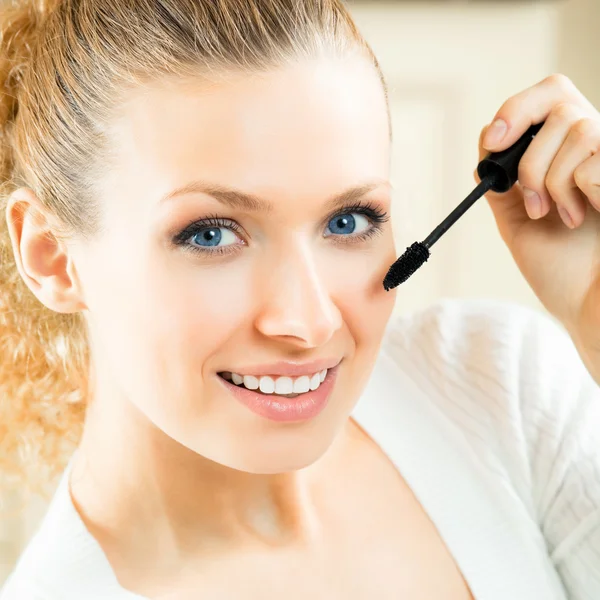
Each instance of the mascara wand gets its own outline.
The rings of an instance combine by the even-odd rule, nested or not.
[[[477,171],[481,181],[477,186],[423,242],[417,242],[408,247],[404,254],[391,266],[383,282],[384,288],[389,291],[395,288],[410,278],[430,257],[430,249],[451,226],[480,198],[490,190],[499,193],[504,193],[510,190],[518,179],[518,172],[519,162],[534,138],[545,123],[531,126],[527,131],[514,145],[503,151],[490,154],[479,163]]]

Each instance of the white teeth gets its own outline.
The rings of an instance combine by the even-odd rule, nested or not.
[[[267,376],[260,377],[260,391],[265,394],[272,394],[275,390],[275,383],[272,378]]]
[[[307,376],[302,376],[298,378],[293,382],[293,393],[305,393],[309,391],[310,387],[310,378]]]
[[[321,371],[310,376],[301,376],[297,378],[285,377],[280,377],[274,378],[267,376],[257,377],[248,375],[244,376],[231,372],[223,372],[222,375],[225,379],[230,380],[236,385],[244,385],[247,389],[254,390],[260,389],[263,394],[276,394],[284,396],[291,394],[300,394],[316,390],[325,379],[327,374],[327,368]]]
[[[279,377],[275,382],[274,386],[274,390],[276,394],[293,394],[293,380],[289,377]]]
[[[317,373],[311,377],[310,382],[310,389],[314,391],[315,390],[320,386],[320,375],[321,374]]]
[[[243,379],[243,383],[245,387],[251,390],[255,390],[259,388],[259,381],[256,377],[252,376],[244,376]]]

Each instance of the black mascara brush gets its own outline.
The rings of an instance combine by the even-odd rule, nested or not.
[[[410,278],[430,257],[430,249],[451,226],[480,198],[490,190],[499,193],[504,193],[510,190],[517,181],[519,162],[537,133],[542,127],[544,123],[531,126],[528,130],[513,146],[501,152],[490,154],[479,163],[477,171],[481,181],[478,185],[423,242],[417,242],[408,247],[406,251],[390,268],[383,282],[384,288],[389,291],[395,288]]]

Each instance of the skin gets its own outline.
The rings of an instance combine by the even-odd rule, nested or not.
[[[349,416],[371,372],[396,295],[383,291],[382,279],[396,255],[390,222],[383,223],[380,234],[355,244],[323,236],[334,214],[323,209],[328,199],[352,187],[377,182],[364,198],[390,213],[390,146],[384,96],[373,68],[357,58],[296,64],[258,76],[238,75],[216,85],[200,81],[154,86],[125,102],[111,128],[118,159],[101,183],[104,232],[89,244],[74,239],[66,246],[44,235],[54,223],[28,188],[15,191],[6,212],[20,274],[42,303],[58,312],[84,311],[91,332],[93,396],[71,482],[72,500],[123,582],[131,589],[164,598],[175,573],[190,569],[188,597],[194,597],[198,578],[211,581],[201,564],[213,573],[215,599],[231,572],[279,585],[300,561],[316,581],[315,588],[278,589],[290,598],[304,597],[333,579],[344,551],[360,557],[354,570],[347,563],[341,581],[349,578],[358,592],[337,588],[324,597],[373,597],[365,582],[401,579],[409,597],[471,598],[467,588],[430,521],[399,476]],[[510,133],[494,150],[508,147],[533,123],[552,115],[523,160],[520,181],[543,196],[542,212],[558,204],[568,208],[576,228],[568,229],[556,217],[530,219],[520,185],[503,196],[488,195],[501,234],[522,271],[544,304],[567,325],[588,365],[596,364],[590,326],[600,338],[598,321],[576,317],[595,294],[597,213],[581,226],[586,200],[599,207],[595,184],[598,114],[566,78],[555,76],[508,100],[496,115],[507,121]],[[312,422],[277,424],[252,414],[217,385],[216,372],[284,359],[301,362],[333,355],[344,359],[329,406]],[[223,256],[202,257],[173,247],[169,241],[188,224],[216,213],[241,225],[236,250]],[[198,178],[257,196],[274,204],[271,214],[227,208],[205,192],[159,202],[171,190]],[[371,565],[367,538],[391,543],[386,555],[404,558],[382,568],[379,557]],[[398,564],[407,565],[406,573],[398,574]],[[320,562],[334,555],[338,563]],[[563,274],[557,286],[557,264]]]
[[[20,272],[39,300],[57,312],[84,311],[91,332],[93,396],[71,481],[71,495],[86,523],[117,563],[147,559],[147,548],[158,548],[181,563],[205,551],[198,540],[231,550],[251,541],[267,545],[307,543],[318,535],[320,524],[312,502],[340,468],[357,431],[348,417],[369,377],[396,296],[383,290],[382,279],[396,255],[391,225],[383,222],[379,233],[363,241],[331,235],[327,225],[339,212],[325,209],[329,199],[351,188],[370,186],[361,199],[389,215],[391,198],[389,125],[383,90],[373,67],[362,58],[299,63],[264,75],[234,75],[217,85],[198,80],[165,85],[161,82],[127,99],[111,126],[112,146],[119,150],[115,166],[101,183],[104,232],[91,242],[52,243],[43,235],[53,225],[30,189],[16,191],[7,212]],[[216,379],[216,373],[279,360],[303,362],[326,357],[343,358],[334,391],[325,410],[312,421],[281,424],[261,418],[232,398]],[[231,252],[223,256],[200,255],[172,246],[171,239],[191,222],[214,215],[237,222],[243,230],[226,236]],[[273,205],[270,213],[229,208],[207,193],[192,193],[161,202],[170,191],[198,179],[251,194]],[[369,220],[355,215],[359,232],[373,227]]]

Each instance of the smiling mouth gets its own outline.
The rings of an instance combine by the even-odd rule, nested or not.
[[[242,376],[238,374],[225,371],[217,374],[229,383],[241,388],[247,389],[261,394],[278,396],[288,398],[295,398],[305,393],[318,389],[327,376],[328,370],[325,369],[310,376],[293,377],[278,377],[274,378],[267,376],[258,377],[250,376]]]

